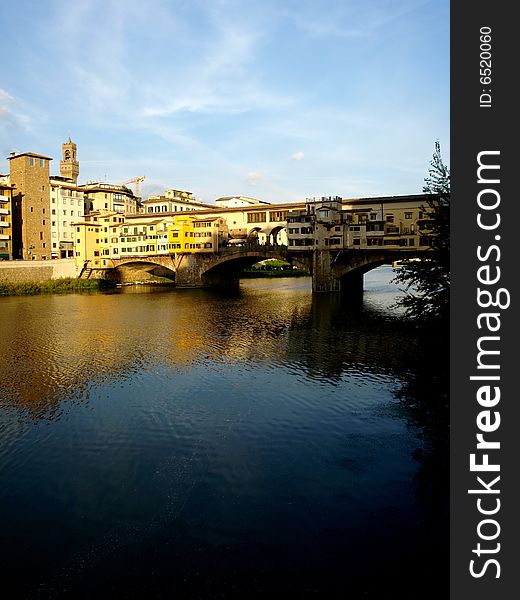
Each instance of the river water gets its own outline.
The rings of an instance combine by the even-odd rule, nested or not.
[[[380,268],[366,276],[363,306],[353,306],[338,295],[311,295],[309,278],[244,280],[238,292],[132,287],[109,293],[0,298],[0,488],[2,598],[263,598],[277,592],[286,598],[443,598],[447,595],[447,499],[445,451],[446,423],[428,403],[445,403],[444,362],[435,360],[431,340],[425,341],[398,319],[390,268]]]

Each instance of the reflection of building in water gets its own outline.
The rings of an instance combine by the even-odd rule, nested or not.
[[[17,349],[0,355],[0,370],[6,375],[0,381],[0,395],[5,403],[34,419],[56,419],[75,403],[100,401],[100,391],[107,387],[126,389],[126,384],[146,386],[147,379],[168,381],[168,393],[174,394],[177,387],[171,387],[177,376],[198,377],[205,373],[209,381],[227,363],[242,363],[245,368],[258,369],[263,376],[272,365],[283,365],[298,377],[320,378],[331,382],[351,371],[365,376],[374,373],[402,373],[407,353],[413,352],[414,338],[403,344],[404,333],[397,326],[385,325],[384,321],[345,306],[338,295],[311,295],[309,287],[273,289],[252,283],[239,295],[230,297],[200,290],[140,295],[131,292],[122,294],[57,296],[5,303],[3,314],[3,338],[7,347]],[[186,379],[184,385],[197,387],[199,382]]]
[[[398,321],[392,322],[338,294],[313,295],[308,321],[301,321],[290,328],[287,343],[287,355],[289,359],[301,362],[308,376],[332,379],[338,379],[344,374],[349,372],[362,376],[372,373],[386,374],[391,373],[404,374],[407,369],[406,364],[417,343],[416,337],[406,331]]]

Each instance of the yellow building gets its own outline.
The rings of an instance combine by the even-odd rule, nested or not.
[[[225,219],[218,217],[208,217],[205,219],[198,219],[194,216],[190,215],[177,215],[173,217],[173,224],[168,227],[168,246],[170,253],[194,253],[205,252],[212,253],[217,252],[222,245],[227,240],[228,234],[228,228]]]
[[[74,223],[75,231],[75,245],[74,243],[76,265],[81,268],[85,267],[87,264],[89,268],[101,268],[110,266],[108,262],[113,255],[112,249],[118,247],[120,229],[124,221],[124,217],[116,212],[110,211],[99,211],[85,216],[83,221]]]
[[[12,212],[11,204],[13,187],[0,181],[0,260],[9,260],[13,258],[12,251],[12,222],[11,218]]]

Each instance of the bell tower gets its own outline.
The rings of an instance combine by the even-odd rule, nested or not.
[[[76,185],[79,173],[79,163],[77,160],[77,148],[75,143],[71,141],[70,137],[69,135],[68,141],[62,145],[62,159],[60,162],[60,175],[73,180]]]

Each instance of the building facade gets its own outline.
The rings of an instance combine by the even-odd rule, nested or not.
[[[135,216],[129,219],[118,213],[111,211],[98,211],[84,215],[83,220],[74,223],[75,235],[75,255],[76,263],[79,268],[106,268],[112,265],[111,260],[173,254],[210,253],[216,252],[227,243],[228,231],[225,219],[216,217],[197,218],[194,214],[168,215],[159,219],[146,215]]]
[[[12,186],[7,183],[7,178],[4,180],[0,180],[0,260],[9,260],[13,259],[12,250]]]
[[[211,208],[211,205],[200,202],[194,199],[192,192],[182,190],[168,189],[163,196],[151,196],[142,203],[144,213],[149,214],[183,212],[191,212],[203,209]]]
[[[82,188],[77,186],[71,179],[63,177],[54,176],[50,178],[50,215],[51,237],[51,258],[73,258],[75,255],[74,245],[75,231],[74,223],[82,218],[84,214],[84,193]]]
[[[344,200],[339,197],[325,197],[308,199],[304,208],[289,211],[287,218],[287,233],[289,249],[294,251],[315,249],[319,250],[332,249],[368,249],[376,247],[399,248],[420,248],[429,247],[430,239],[420,232],[420,223],[426,216],[420,201],[424,202],[424,196],[402,196],[390,197]]]
[[[45,260],[51,258],[50,200],[49,164],[52,158],[34,153],[12,153],[8,158],[10,165],[10,182],[14,187],[12,195],[12,250],[14,259],[33,260]]]
[[[84,194],[84,213],[104,211],[110,211],[122,214],[137,214],[140,210],[140,199],[128,188],[122,185],[117,185],[106,183],[89,183],[78,186]]]

